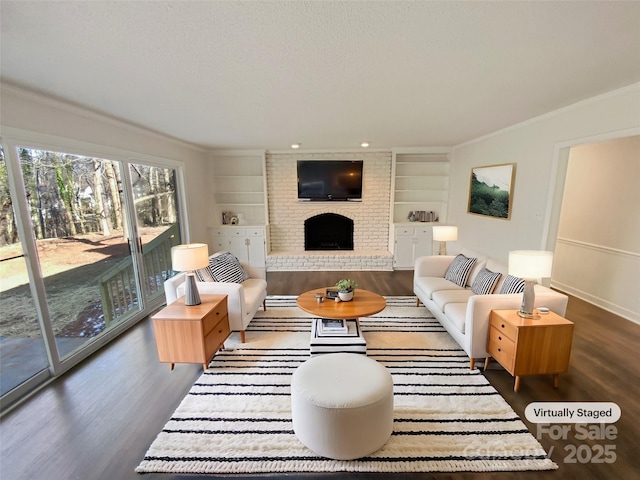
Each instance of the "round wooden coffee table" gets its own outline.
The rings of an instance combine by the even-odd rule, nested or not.
[[[383,297],[375,293],[362,289],[355,289],[353,300],[346,302],[337,302],[331,299],[325,297],[323,303],[317,303],[316,294],[326,294],[327,287],[309,291],[302,294],[297,298],[297,306],[308,313],[322,318],[335,319],[356,319],[376,314],[382,311],[386,306],[386,302]]]

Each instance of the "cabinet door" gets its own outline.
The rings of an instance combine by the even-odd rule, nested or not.
[[[264,237],[251,237],[247,239],[249,243],[248,248],[248,261],[251,266],[260,267],[264,268],[266,263],[265,242]]]
[[[249,265],[254,267],[265,268],[266,264],[266,251],[265,228],[261,227],[251,227],[246,229],[247,243],[249,261]]]
[[[432,226],[429,226],[422,227],[416,228],[416,232],[414,246],[414,262],[418,257],[425,256],[429,256],[433,254]]]
[[[222,231],[218,230],[213,230],[211,235],[212,247],[213,252],[208,252],[211,254],[221,251],[225,251],[229,249],[229,239]]]
[[[243,236],[238,236],[234,235],[234,236],[229,237],[229,250],[240,262],[245,263],[249,263],[249,259],[247,243],[247,238]]]
[[[396,268],[411,268],[414,264],[414,235],[409,235],[397,234],[395,239],[394,260],[394,264]]]

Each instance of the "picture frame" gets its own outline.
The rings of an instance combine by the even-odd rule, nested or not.
[[[471,168],[471,174],[469,191],[468,212],[470,214],[506,220],[510,220],[512,211],[513,187],[515,176],[516,163],[510,163],[506,164],[501,164],[477,167]]]

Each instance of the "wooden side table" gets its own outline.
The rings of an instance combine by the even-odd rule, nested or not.
[[[224,342],[230,334],[226,295],[201,294],[201,305],[189,306],[184,306],[184,297],[179,298],[151,317],[153,322],[158,353],[160,362],[169,363],[172,371],[175,363],[201,363],[206,371],[209,362],[220,348],[224,348]]]
[[[567,371],[569,362],[574,324],[570,321],[552,312],[542,315],[534,319],[526,319],[517,315],[517,310],[491,310],[487,351],[490,356],[485,359],[485,370],[488,366],[491,358],[497,360],[511,375],[515,376],[514,391],[518,392],[521,376],[530,375],[552,374],[554,378],[554,387],[558,388],[558,375]]]

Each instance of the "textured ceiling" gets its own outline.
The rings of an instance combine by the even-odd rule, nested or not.
[[[293,142],[301,142],[303,149],[357,148],[361,140],[370,140],[372,147],[397,147],[454,145],[581,100],[640,81],[640,2],[480,2],[361,2],[109,1],[0,1],[1,28],[1,76],[5,82],[41,92],[207,148],[252,148],[285,149]]]

